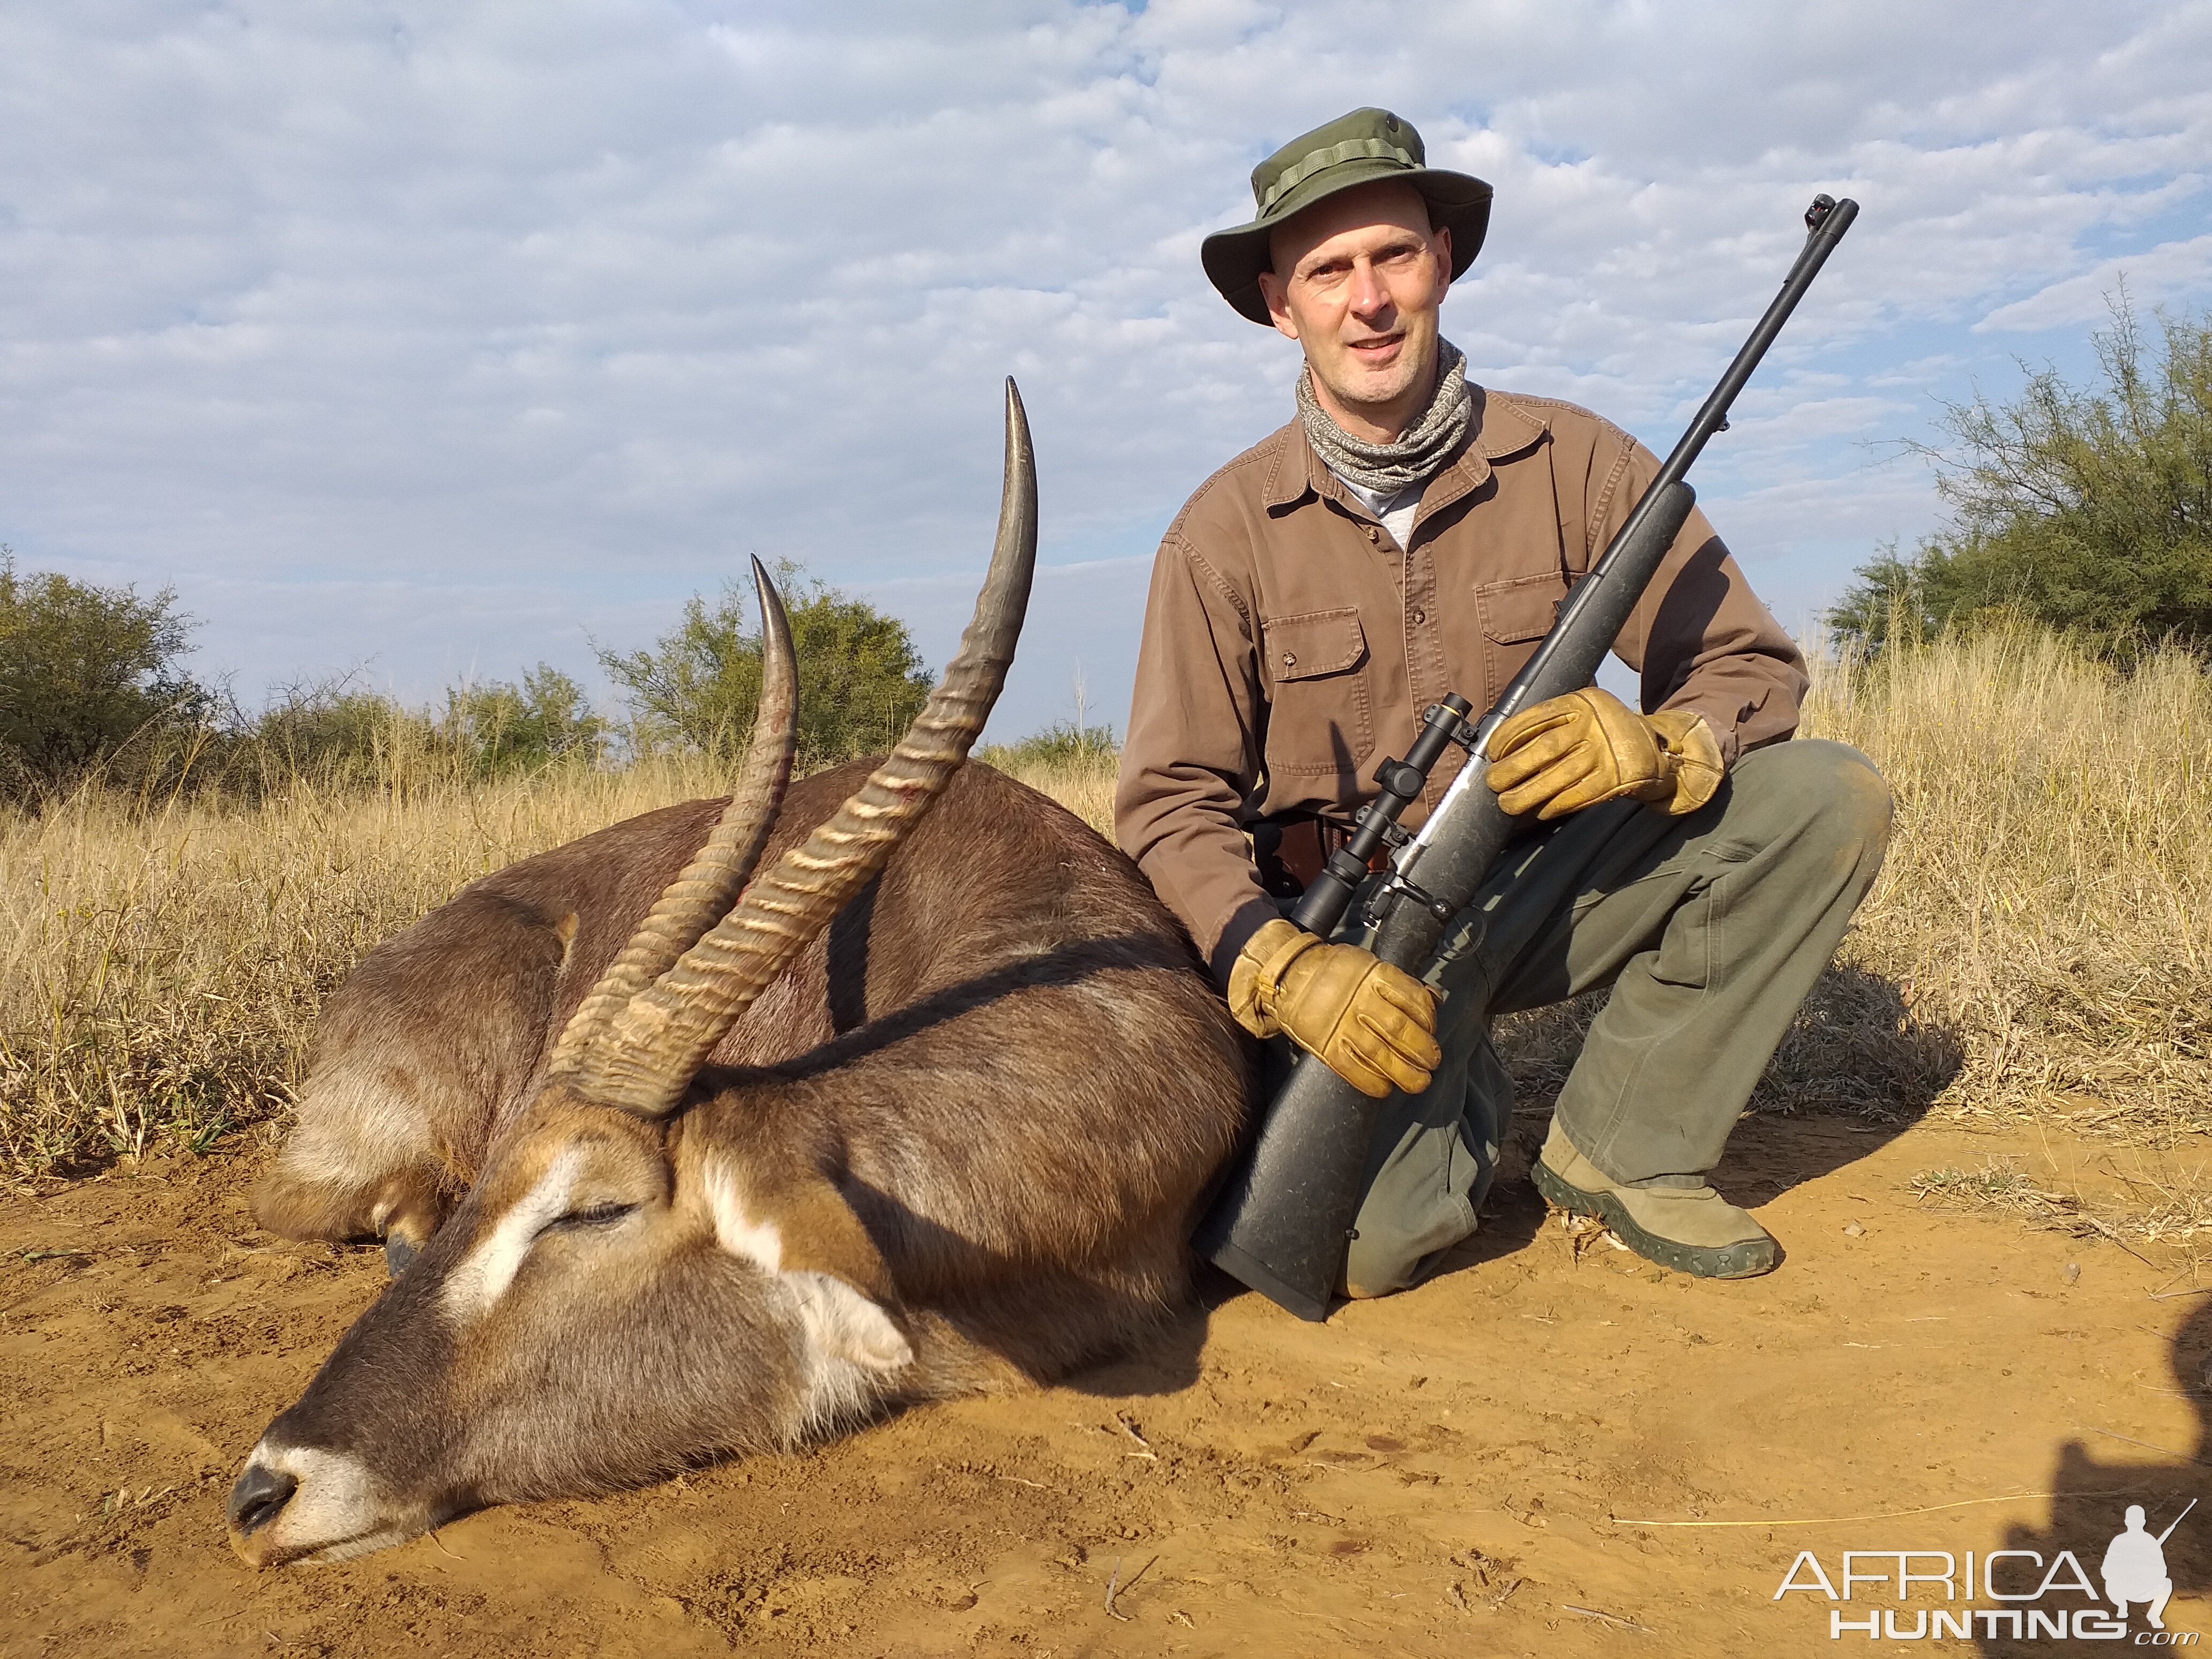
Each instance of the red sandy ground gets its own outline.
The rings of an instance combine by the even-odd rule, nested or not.
[[[1306,1325],[1224,1282],[1151,1351],[1048,1392],[918,1410],[816,1453],[721,1466],[635,1494],[482,1513],[400,1548],[339,1566],[251,1574],[223,1544],[222,1503],[243,1454],[383,1281],[374,1250],[284,1244],[255,1231],[243,1202],[254,1158],[182,1159],[0,1201],[0,1650],[21,1656],[714,1654],[1746,1655],[1896,1650],[1831,1642],[1826,1600],[1773,1593],[1801,1548],[1838,1574],[1842,1550],[2073,1548],[2093,1572],[2127,1502],[2145,1503],[2155,1529],[2208,1484],[2199,1455],[2212,1303],[2173,1253],[2031,1230],[2014,1216],[1930,1212],[1909,1188],[1916,1171],[2008,1154],[2049,1184],[2104,1181],[2116,1154],[2071,1141],[1810,1119],[1747,1121],[1722,1177],[1787,1243],[1781,1271],[1739,1285],[1690,1283],[1559,1225],[1516,1176],[1455,1268],[1419,1290]],[[2177,1631],[2211,1625],[2212,1504],[2169,1542]],[[2203,1147],[2183,1147],[2165,1166],[2202,1165]]]

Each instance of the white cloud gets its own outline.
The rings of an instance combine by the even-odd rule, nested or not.
[[[1002,731],[1063,716],[1079,653],[1096,710],[1120,718],[1150,544],[1190,487],[1286,415],[1291,349],[1229,313],[1197,274],[1198,239],[1246,215],[1250,165],[1291,133],[1358,103],[1384,102],[1420,123],[1436,161],[1482,173],[1499,191],[1490,245],[1445,316],[1484,376],[1592,404],[1662,447],[1735,345],[1797,246],[1796,216],[1816,188],[1857,195],[1866,212],[1698,474],[1703,496],[1784,613],[1832,592],[1874,538],[1924,528],[1933,503],[1911,468],[1867,469],[1866,441],[1922,430],[1929,404],[2006,361],[1980,331],[2080,328],[2120,269],[2140,296],[2201,304],[2212,285],[2196,228],[2212,174],[2212,3],[1759,5],[1172,0],[1146,7],[1020,0],[950,8],[597,0],[573,6],[387,4],[375,10],[121,0],[0,12],[0,533],[28,562],[180,589],[213,670],[235,670],[241,691],[356,663],[418,697],[460,673],[510,674],[540,656],[586,668],[586,637],[636,645],[755,553],[790,555],[909,614],[933,655],[950,650],[995,514],[997,379],[1020,376],[1040,443],[1048,562],[1088,567],[1044,580]]]
[[[2072,324],[2104,321],[2124,285],[2132,301],[2154,305],[2170,297],[2200,294],[2212,285],[2212,233],[2185,240],[2163,243],[2138,253],[2118,256],[2102,261],[2094,270],[2052,283],[2028,298],[1999,307],[1975,325],[1975,331],[2045,330]]]

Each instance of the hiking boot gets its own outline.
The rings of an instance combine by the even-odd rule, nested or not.
[[[1777,1265],[1781,1253],[1778,1243],[1745,1211],[1730,1204],[1707,1184],[1687,1187],[1629,1187],[1615,1182],[1574,1148],[1554,1118],[1547,1139],[1531,1171],[1538,1190],[1549,1203],[1570,1213],[1598,1218],[1631,1249],[1662,1267],[1700,1277],[1737,1279],[1765,1273]]]

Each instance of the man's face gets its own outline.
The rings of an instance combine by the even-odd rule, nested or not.
[[[1432,388],[1440,306],[1450,281],[1451,252],[1449,230],[1431,230],[1426,203],[1411,185],[1385,179],[1341,192],[1297,214],[1270,238],[1273,270],[1261,274],[1261,286],[1276,328],[1302,344],[1323,405],[1358,435],[1394,439],[1421,409]]]

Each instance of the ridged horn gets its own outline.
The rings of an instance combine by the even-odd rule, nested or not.
[[[726,915],[754,872],[775,825],[793,767],[797,727],[797,679],[794,652],[783,601],[757,557],[752,562],[762,617],[763,679],[750,746],[736,788],[705,842],[675,880],[665,889],[629,940],[580,1005],[556,1042],[549,1070],[573,1079],[586,1064],[585,1056],[612,1018],[675,963],[684,951]]]
[[[993,560],[960,649],[905,736],[861,787],[807,839],[750,884],[735,906],[652,984],[611,1016],[583,1058],[575,1081],[587,1098],[647,1115],[661,1116],[677,1106],[700,1065],[732,1024],[807,944],[880,869],[963,763],[1003,685],[1024,614],[1034,569],[1037,526],[1035,471],[1029,431],[1017,388],[1006,383],[1005,468],[1001,510]]]

